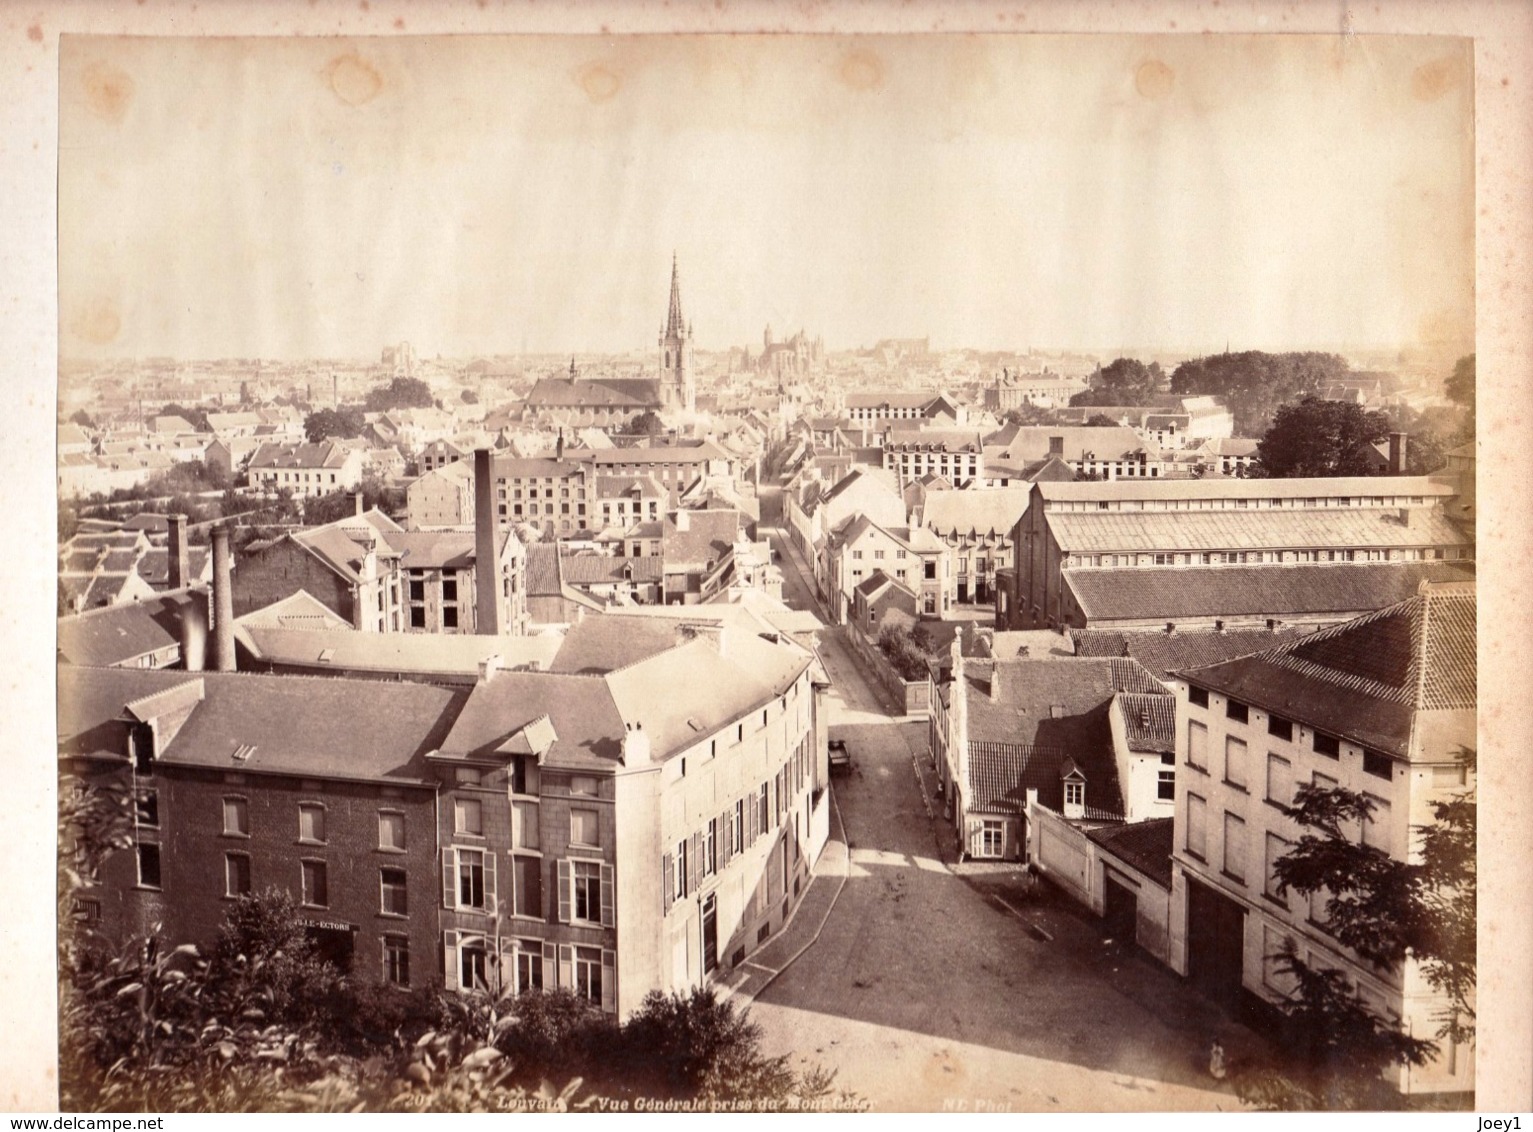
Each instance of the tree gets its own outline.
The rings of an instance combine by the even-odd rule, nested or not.
[[[1459,359],[1455,365],[1453,372],[1445,383],[1445,394],[1464,411],[1464,417],[1456,439],[1466,442],[1472,442],[1475,434],[1476,404],[1476,355],[1472,354]]]
[[[623,426],[623,433],[629,435],[661,435],[667,430],[664,422],[659,415],[652,410],[647,410],[635,415]]]
[[[796,1082],[787,1055],[767,1058],[760,1051],[761,1028],[749,1020],[748,1014],[718,1000],[712,988],[697,987],[690,994],[649,992],[632,1018],[624,1025],[623,1040],[633,1079],[630,1084],[644,1094],[662,1097],[751,1104],[789,1096]]]
[[[1416,831],[1421,849],[1418,861],[1398,859],[1362,842],[1356,833],[1372,818],[1376,804],[1366,795],[1343,788],[1305,785],[1283,811],[1308,832],[1273,865],[1278,894],[1324,895],[1325,931],[1368,963],[1386,971],[1414,958],[1429,984],[1445,997],[1436,1036],[1464,1044],[1474,1039],[1477,802],[1472,787],[1431,804],[1434,821]],[[1396,1024],[1377,1018],[1361,1003],[1343,972],[1302,963],[1290,940],[1273,959],[1295,980],[1294,993],[1280,1008],[1288,1025],[1282,1044],[1291,1056],[1283,1064],[1239,1066],[1235,1082],[1244,1100],[1275,1108],[1389,1107],[1392,1094],[1380,1077],[1390,1066],[1423,1065],[1436,1053],[1436,1041],[1402,1033]],[[1459,753],[1470,776],[1476,763],[1473,750]]]
[[[1084,422],[1087,427],[1117,427],[1119,423],[1104,414],[1098,413],[1093,415]]]
[[[191,424],[194,431],[201,432],[212,432],[205,409],[185,407],[177,403],[167,403],[156,416],[180,416]]]
[[[1279,407],[1323,390],[1325,386],[1343,379],[1351,372],[1346,360],[1337,355],[1313,352],[1270,354],[1258,350],[1233,354],[1227,353],[1190,360],[1179,365],[1171,377],[1171,393],[1178,395],[1212,395],[1222,398],[1234,417],[1236,436],[1257,436],[1267,431]]]
[[[460,400],[465,404],[473,405],[479,403],[480,399],[478,393],[471,389],[464,388],[460,394]]]
[[[388,514],[396,514],[402,511],[406,502],[405,489],[389,486],[376,473],[370,472],[364,475],[357,488],[351,491],[340,490],[305,500],[303,508],[304,522],[309,525],[320,525],[336,521],[355,513],[355,505],[351,495],[361,493],[364,510],[376,508]]]
[[[1271,427],[1257,445],[1261,475],[1273,478],[1363,476],[1374,474],[1380,455],[1372,446],[1385,438],[1390,430],[1390,419],[1381,412],[1366,411],[1354,403],[1307,398],[1295,405],[1286,405],[1278,409]]]
[[[309,442],[316,443],[333,438],[348,439],[358,437],[366,426],[362,411],[354,406],[342,406],[336,409],[321,409],[305,418],[304,431]]]
[[[1020,406],[1005,412],[1003,419],[1005,423],[1023,426],[1041,426],[1060,424],[1060,417],[1055,411],[1041,407],[1027,401]]]
[[[1093,375],[1091,388],[1073,396],[1070,401],[1071,406],[1136,405],[1150,404],[1163,387],[1164,375],[1158,363],[1145,364],[1135,359],[1120,357]]]
[[[366,410],[375,412],[409,407],[429,408],[435,404],[429,385],[420,379],[405,377],[396,377],[388,385],[376,387],[368,392],[365,401]]]
[[[92,417],[83,409],[79,409],[69,417],[69,421],[85,429],[94,429],[96,425]]]

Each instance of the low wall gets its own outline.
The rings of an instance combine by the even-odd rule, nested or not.
[[[906,715],[929,715],[931,687],[929,680],[907,681],[902,679],[875,643],[868,641],[856,627],[849,624],[847,628],[847,638],[867,669]]]

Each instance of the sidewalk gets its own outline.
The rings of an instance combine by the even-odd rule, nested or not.
[[[839,809],[832,790],[831,822],[828,840],[810,876],[808,887],[786,924],[770,941],[747,958],[744,963],[719,982],[722,999],[746,1008],[817,941],[847,881],[849,873],[849,855]]]

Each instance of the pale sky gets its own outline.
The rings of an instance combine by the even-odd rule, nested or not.
[[[684,304],[701,349],[760,343],[763,326],[821,334],[832,349],[927,335],[938,348],[1167,348],[1474,347],[1472,65],[1470,41],[1403,37],[761,37],[676,38],[64,39],[61,48],[59,213],[62,347],[64,357],[375,356],[384,345],[409,340],[421,355],[652,350],[665,313],[672,251],[680,257]]]

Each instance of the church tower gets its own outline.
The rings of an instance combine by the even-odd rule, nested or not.
[[[664,409],[683,409],[690,412],[695,410],[695,389],[692,360],[693,338],[692,329],[683,318],[679,287],[679,272],[674,254],[667,320],[659,337],[660,378],[659,383],[660,398]]]

